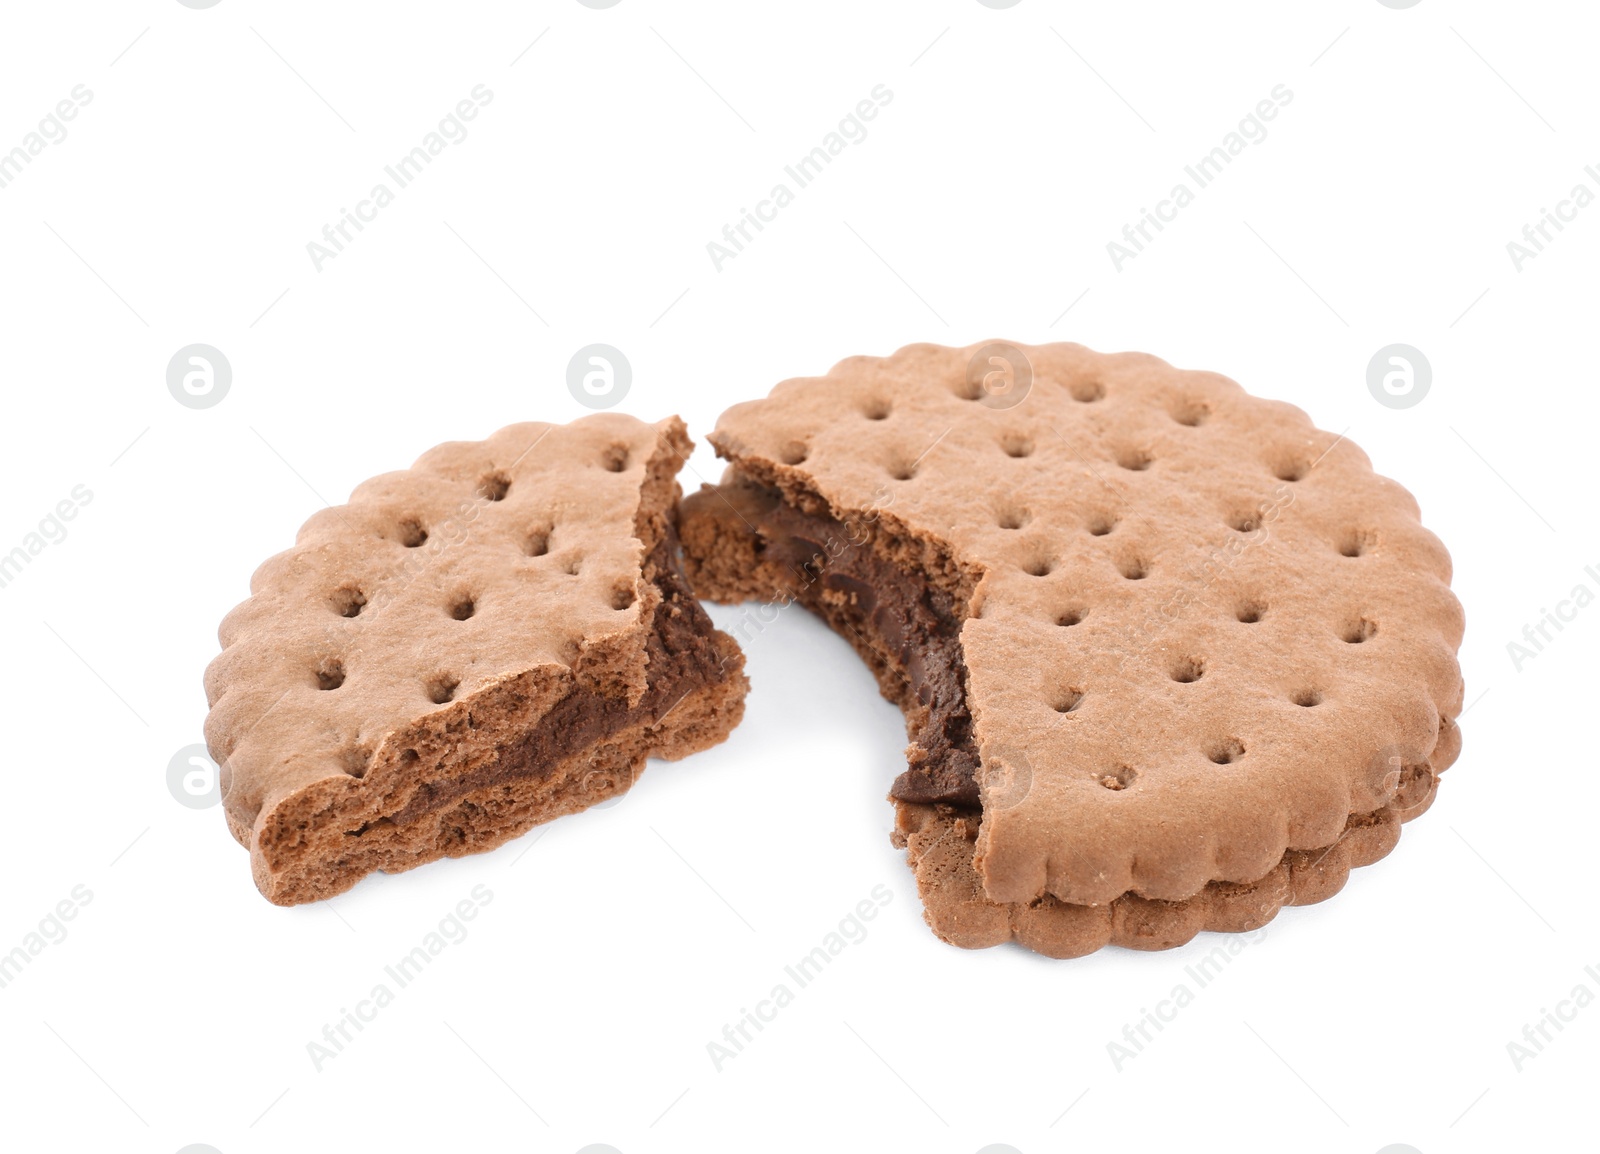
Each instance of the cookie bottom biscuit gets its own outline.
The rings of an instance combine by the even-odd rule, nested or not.
[[[959,616],[949,598],[914,563],[894,561],[861,546],[866,534],[832,516],[821,500],[797,503],[730,466],[719,486],[706,486],[683,502],[679,515],[688,575],[697,594],[716,601],[797,601],[816,613],[853,646],[876,675],[882,694],[905,712],[912,762],[890,790],[897,817],[891,841],[907,852],[930,927],[942,940],[968,949],[1013,941],[1057,959],[1083,956],[1109,944],[1154,951],[1183,945],[1202,930],[1241,932],[1264,926],[1285,905],[1308,905],[1331,897],[1343,887],[1350,869],[1378,861],[1396,846],[1401,824],[1427,810],[1435,795],[1439,776],[1460,753],[1460,732],[1450,719],[1441,717],[1437,745],[1426,757],[1395,759],[1396,784],[1388,804],[1374,811],[1350,814],[1340,835],[1328,846],[1289,850],[1265,876],[1249,881],[1214,881],[1182,900],[1152,900],[1132,891],[1098,906],[1068,903],[1048,894],[1029,902],[1007,903],[990,900],[975,861],[983,813],[974,772],[979,762],[966,707]]]
[[[1315,904],[1341,891],[1351,869],[1377,862],[1397,845],[1401,823],[1424,813],[1437,793],[1437,775],[1429,764],[1406,766],[1395,801],[1375,813],[1352,815],[1338,840],[1321,850],[1291,850],[1267,876],[1250,883],[1213,882],[1192,898],[1179,901],[1150,900],[1131,893],[1100,906],[1073,905],[1049,896],[1027,903],[997,903],[987,899],[973,861],[980,817],[969,809],[895,801],[897,817],[892,843],[907,850],[929,927],[944,941],[965,948],[983,948],[1014,940],[1035,951],[1056,958],[1082,957],[1109,944],[1135,949],[1162,950],[1184,945],[1202,931],[1247,932],[1267,924],[1283,906]]]

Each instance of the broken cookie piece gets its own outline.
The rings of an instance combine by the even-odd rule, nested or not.
[[[1415,501],[1346,439],[1316,429],[1298,408],[1249,396],[1226,377],[1181,370],[1143,354],[1101,355],[1071,343],[1032,347],[997,342],[961,349],[915,344],[887,358],[852,357],[824,377],[793,380],[724,414],[710,440],[730,465],[722,482],[686,499],[680,518],[688,575],[698,594],[717,600],[799,600],[853,644],[907,718],[908,766],[892,784],[896,843],[908,851],[931,928],[946,941],[972,948],[1013,940],[1054,957],[1080,956],[1107,944],[1168,949],[1204,930],[1255,929],[1286,904],[1305,904],[1337,893],[1350,868],[1377,860],[1394,847],[1401,822],[1422,813],[1459,749],[1461,607],[1449,591],[1449,554],[1419,522]]]
[[[537,824],[627,791],[649,757],[675,759],[719,743],[741,719],[747,683],[737,645],[713,625],[684,582],[673,522],[678,470],[692,446],[677,417],[652,425],[618,414],[598,414],[564,426],[512,425],[482,442],[441,444],[406,471],[379,476],[358,487],[347,505],[325,509],[305,523],[293,548],[265,562],[251,580],[252,597],[226,616],[219,632],[223,650],[206,671],[208,748],[220,767],[228,828],[250,850],[255,881],[267,899],[285,906],[334,896],[374,870],[398,872],[436,859],[490,850]]]

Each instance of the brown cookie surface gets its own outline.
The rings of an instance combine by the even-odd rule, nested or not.
[[[649,756],[676,758],[722,741],[741,717],[747,684],[736,644],[714,628],[683,582],[671,514],[679,492],[675,476],[691,445],[677,417],[652,425],[618,414],[598,414],[565,426],[514,424],[481,442],[438,445],[409,468],[359,485],[347,505],[325,509],[305,523],[293,548],[263,563],[251,580],[251,597],[229,614],[218,631],[223,650],[206,671],[208,747],[223,771],[224,806],[230,830],[251,852],[255,881],[270,901],[288,905],[338,894],[372,870],[398,871],[443,857],[488,850],[541,822],[625,792]]]
[[[1347,439],[1316,429],[1296,407],[1249,396],[1232,381],[1137,354],[1102,355],[1070,343],[1035,347],[994,344],[958,349],[916,344],[886,358],[850,358],[822,378],[792,380],[724,414],[710,440],[731,465],[722,484],[688,498],[680,519],[691,581],[704,597],[796,599],[820,613],[862,653],[908,719],[908,768],[894,783],[898,843],[907,847],[934,930],[963,946],[1015,939],[1063,957],[1106,944],[1176,945],[1201,928],[1251,928],[1287,903],[1317,900],[1337,890],[1348,868],[1386,854],[1401,820],[1422,811],[1459,746],[1461,608],[1449,589],[1450,557],[1420,522],[1415,501]]]

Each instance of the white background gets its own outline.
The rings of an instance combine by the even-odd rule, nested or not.
[[[10,149],[80,83],[94,94],[68,129],[0,191],[5,419],[0,431],[0,553],[18,545],[79,484],[93,499],[0,595],[8,732],[0,951],[18,944],[77,885],[93,898],[0,995],[0,1108],[7,1149],[126,1151],[420,1149],[687,1151],[1193,1149],[1318,1151],[1571,1149],[1600,1054],[1600,1008],[1586,1008],[1518,1072],[1506,1047],[1600,964],[1591,851],[1597,763],[1590,739],[1600,608],[1588,608],[1518,671],[1506,646],[1600,565],[1592,510],[1598,207],[1585,211],[1519,273],[1505,247],[1600,163],[1590,4],[1150,4],[808,3],[380,3],[105,1],[7,6],[0,28],[0,149]],[[964,953],[933,939],[888,828],[903,727],[844,644],[795,611],[751,642],[748,720],[720,749],[650,771],[620,804],[560,821],[491,854],[368,881],[334,902],[282,911],[259,898],[218,810],[184,809],[167,791],[168,759],[199,739],[217,623],[311,512],[443,439],[477,439],[512,421],[580,417],[563,375],[576,348],[603,340],[631,358],[630,413],[684,416],[701,442],[724,406],[852,354],[995,337],[1148,351],[1300,405],[1409,488],[1452,553],[1467,618],[1465,753],[1397,850],[1324,906],[1286,911],[1120,1072],[1106,1050],[1218,943],[1057,963],[1013,948]],[[894,898],[855,944],[720,1073],[705,1048],[880,883]],[[1294,93],[1269,130],[1120,273],[1105,249],[1279,83]],[[705,247],[880,83],[894,98],[856,142],[719,273]],[[453,145],[319,273],[305,248],[480,83],[494,98]],[[458,941],[319,1072],[306,1047],[479,884],[494,895]],[[1383,408],[1366,389],[1368,358],[1396,340],[1421,348],[1434,367],[1433,391],[1414,409]],[[166,390],[166,362],[193,341],[224,350],[235,380],[216,408],[185,409]],[[719,470],[702,448],[685,485]]]

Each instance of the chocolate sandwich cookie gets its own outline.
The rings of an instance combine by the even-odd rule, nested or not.
[[[373,870],[401,871],[435,859],[489,850],[543,821],[593,805],[628,789],[648,757],[679,758],[722,741],[741,718],[747,683],[737,645],[713,626],[683,580],[673,522],[678,469],[692,447],[677,417],[652,425],[618,414],[598,414],[564,426],[519,423],[481,442],[441,444],[408,470],[379,476],[359,486],[346,505],[324,509],[305,523],[293,548],[266,561],[252,577],[250,598],[228,614],[219,631],[223,651],[207,668],[207,744],[220,767],[228,828],[250,850],[255,881],[267,899],[284,906],[336,895]]]
[[[1400,823],[1423,812],[1460,747],[1462,608],[1449,590],[1450,558],[1403,487],[1374,473],[1362,451],[1289,405],[1249,396],[1233,381],[1138,354],[1101,355],[1079,346],[990,344],[960,349],[914,344],[887,358],[852,357],[823,377],[784,381],[767,398],[728,409],[709,440],[730,464],[722,482],[687,498],[679,515],[688,575],[698,594],[718,600],[799,600],[849,640],[907,719],[907,766],[892,783],[896,843],[907,850],[932,929],[957,946],[984,947],[1013,939],[1053,957],[1081,956],[1110,942],[1149,950],[1182,944],[1202,929],[1240,931],[1263,925],[1284,905],[1320,901],[1396,844]]]

